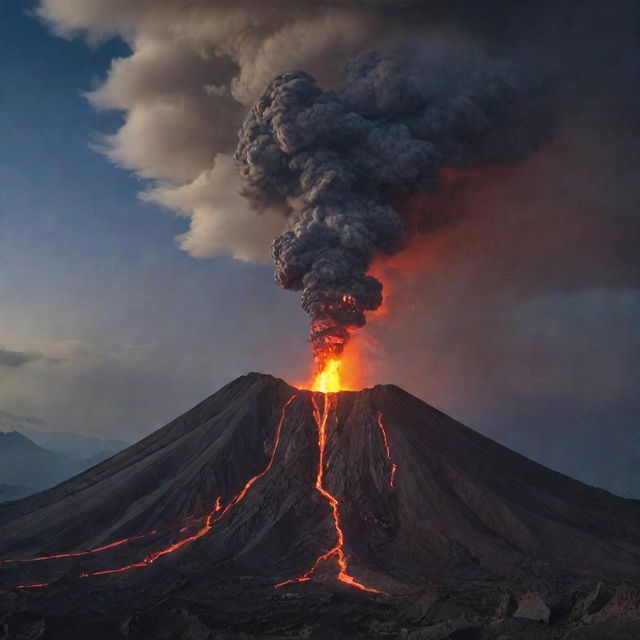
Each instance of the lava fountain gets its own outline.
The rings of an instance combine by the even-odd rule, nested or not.
[[[325,363],[325,365],[315,376],[311,385],[311,390],[315,392],[319,392],[324,394],[342,391],[340,370],[341,366],[341,360],[337,359],[328,359]]]

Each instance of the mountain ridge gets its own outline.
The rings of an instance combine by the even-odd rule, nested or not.
[[[57,453],[40,446],[18,431],[14,430],[9,432],[0,432],[0,482],[10,485],[23,486],[29,486],[35,489],[41,489],[55,484],[79,472],[82,468],[82,464],[63,454]]]
[[[216,591],[221,585],[238,595],[250,618],[269,601],[282,624],[287,594],[310,605],[325,594],[352,593],[368,612],[391,605],[383,598],[427,597],[435,582],[479,600],[497,602],[505,592],[533,590],[542,598],[572,597],[604,579],[614,584],[638,582],[640,574],[640,503],[591,487],[535,463],[467,427],[392,384],[327,396],[295,388],[269,375],[253,373],[234,380],[151,435],[108,460],[41,494],[0,506],[1,557],[5,559],[72,553],[69,557],[26,563],[0,563],[0,586],[47,582],[48,587],[17,592],[23,601],[46,612],[44,592],[58,601],[74,594],[75,606],[89,610],[95,593],[108,600],[112,611],[145,610],[166,596],[191,603],[212,597],[217,606],[236,606]],[[320,561],[336,544],[338,527],[329,497],[317,489],[321,423],[326,423],[323,490],[335,498],[342,533],[345,574],[370,590],[392,595],[359,594],[357,586],[340,581],[337,551]],[[331,598],[322,605],[330,616]]]

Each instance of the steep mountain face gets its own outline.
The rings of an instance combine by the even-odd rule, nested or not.
[[[416,638],[489,637],[490,623],[557,618],[556,623],[570,625],[582,620],[575,610],[599,581],[631,585],[640,578],[640,504],[587,486],[538,465],[467,428],[396,387],[390,385],[326,396],[296,389],[270,376],[251,374],[233,382],[159,431],[96,467],[43,493],[0,506],[0,557],[6,560],[63,555],[34,562],[0,562],[0,609],[28,611],[47,620],[54,602],[59,610],[47,637],[75,638],[76,626],[56,635],[66,600],[72,598],[76,623],[81,611],[86,624],[135,618],[122,638],[160,637],[146,616],[157,601],[179,600],[166,624],[176,632],[171,637],[209,637],[202,629],[258,633],[257,637],[288,637],[313,623],[351,637],[396,637],[403,627],[417,633],[426,626],[446,625]],[[617,597],[614,585],[600,599],[591,616]],[[98,615],[94,609],[97,599],[105,605]],[[624,600],[635,603],[635,590]]]

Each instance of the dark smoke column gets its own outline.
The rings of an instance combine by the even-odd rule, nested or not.
[[[327,358],[340,356],[352,329],[365,325],[365,312],[376,309],[382,302],[382,284],[366,273],[376,253],[400,250],[404,236],[403,220],[389,203],[435,187],[439,169],[445,166],[464,168],[513,161],[534,148],[543,128],[532,110],[535,102],[506,66],[482,59],[455,66],[422,62],[419,69],[407,66],[402,59],[371,53],[351,61],[343,85],[335,91],[323,91],[305,71],[292,71],[275,78],[252,108],[243,125],[235,158],[244,180],[244,192],[258,210],[276,202],[290,208],[290,229],[273,241],[272,250],[276,266],[275,279],[282,288],[302,291],[302,306],[311,318],[311,342],[316,362],[321,367]]]

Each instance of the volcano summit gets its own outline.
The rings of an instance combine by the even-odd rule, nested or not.
[[[254,373],[237,379],[154,434],[103,463],[46,492],[0,506],[0,609],[8,638],[250,638],[254,637],[511,638],[599,638],[638,638],[640,624],[640,502],[620,498],[551,471],[478,434],[393,385],[331,395],[297,389],[274,377]]]

